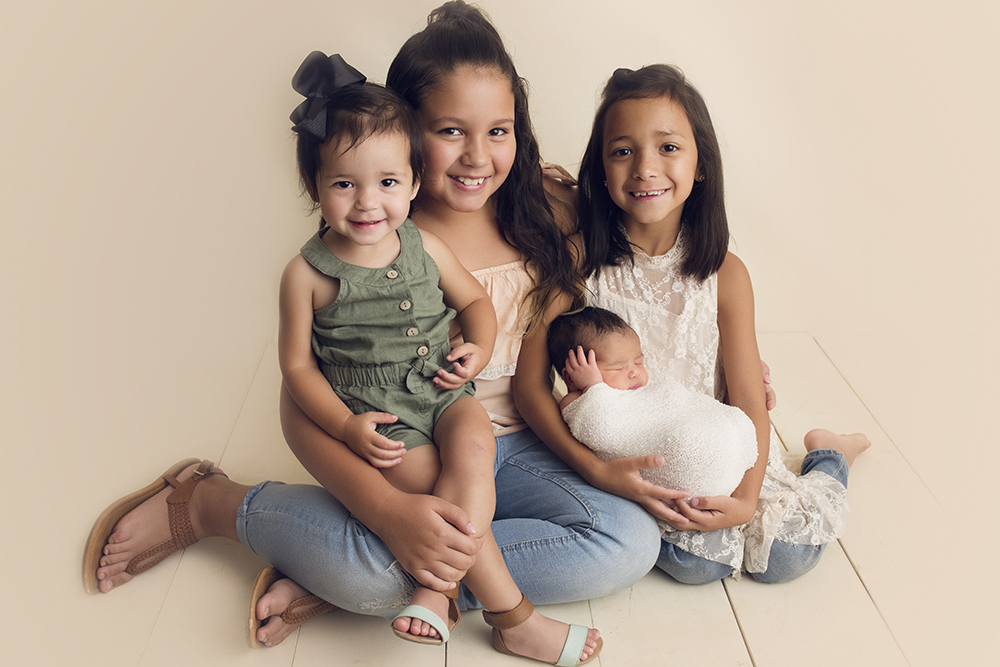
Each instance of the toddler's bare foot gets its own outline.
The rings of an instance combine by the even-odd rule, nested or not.
[[[560,658],[569,629],[568,624],[546,617],[536,611],[526,621],[515,627],[501,631],[502,639],[507,648],[519,655],[552,664]],[[600,631],[589,627],[587,638],[579,658],[580,662],[588,660],[597,648]]]
[[[818,449],[833,449],[841,452],[845,457],[849,466],[853,465],[855,458],[870,447],[871,443],[867,436],[861,433],[847,434],[837,434],[825,429],[813,429],[804,436],[804,444],[807,451],[812,451]]]
[[[98,588],[105,593],[130,581],[135,576],[126,572],[129,562],[136,556],[156,545],[171,538],[166,498],[175,490],[170,485],[131,511],[119,520],[104,546],[97,571]],[[195,463],[187,467],[176,477],[181,483],[192,476],[199,464]],[[201,539],[200,526],[192,510],[192,525],[196,538]],[[195,495],[199,491],[196,486]]]
[[[327,604],[317,597],[314,603],[300,607],[295,610],[297,616],[302,615],[302,620],[298,622],[290,622],[280,617],[290,605],[297,600],[311,596],[310,592],[300,586],[288,577],[275,581],[258,601],[256,607],[257,618],[266,621],[256,632],[256,637],[259,642],[269,647],[277,646],[311,616],[307,614],[316,607]]]
[[[438,617],[447,622],[449,617],[449,600],[444,594],[418,585],[415,591],[410,604],[423,607],[435,613]],[[428,623],[419,619],[408,617],[399,617],[394,620],[392,624],[395,629],[401,632],[435,639],[440,638],[440,634]]]

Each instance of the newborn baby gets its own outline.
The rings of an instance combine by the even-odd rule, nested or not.
[[[621,318],[607,310],[589,307],[559,317],[550,325],[548,341],[549,353],[570,390],[560,404],[563,416],[577,440],[590,447],[601,460],[642,455],[663,455],[667,461],[662,467],[641,470],[643,478],[666,488],[689,491],[694,497],[730,495],[757,460],[756,431],[751,420],[738,408],[726,405],[707,395],[694,392],[670,378],[647,385],[648,377],[638,336]]]

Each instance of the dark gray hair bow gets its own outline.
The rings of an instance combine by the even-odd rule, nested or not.
[[[327,106],[330,94],[344,86],[365,83],[366,77],[346,62],[338,53],[328,57],[320,51],[314,51],[306,57],[292,78],[292,88],[307,98],[290,114],[290,119],[294,124],[292,130],[310,137],[322,143],[326,140]]]

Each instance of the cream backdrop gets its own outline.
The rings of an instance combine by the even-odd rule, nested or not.
[[[116,473],[155,472],[182,455],[220,456],[261,355],[276,330],[276,286],[281,269],[312,228],[297,193],[287,115],[299,101],[288,80],[308,51],[337,52],[379,82],[398,46],[421,25],[436,0],[335,1],[7,2],[0,12],[0,288],[3,323],[0,339],[0,435],[5,465],[2,493],[5,645],[38,645],[29,664],[56,664],[100,642],[79,583],[79,553],[91,521],[105,504],[130,485]],[[988,468],[997,464],[995,427],[990,424],[998,365],[996,184],[1000,109],[1000,6],[992,2],[875,0],[808,3],[791,0],[677,2],[669,0],[483,0],[530,84],[533,116],[545,157],[576,170],[602,81],[617,67],[670,61],[681,66],[707,98],[722,141],[734,246],[754,276],[760,331],[803,331],[848,342],[861,393],[877,397],[883,426],[955,518],[955,525],[928,527],[929,543],[955,531],[975,534],[977,571],[997,551],[986,527],[996,525]]]

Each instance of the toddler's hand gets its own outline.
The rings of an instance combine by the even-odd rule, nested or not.
[[[433,382],[436,386],[443,389],[456,389],[468,381],[476,377],[487,364],[490,357],[481,347],[472,343],[465,342],[451,350],[446,360],[453,362],[453,372],[443,369],[439,369]]]
[[[602,376],[596,361],[596,355],[593,349],[586,353],[581,345],[575,350],[571,350],[568,355],[564,369],[563,377],[567,384],[571,383],[578,391],[585,391],[596,384],[603,382]]]
[[[393,441],[376,432],[376,425],[381,424],[387,424],[396,422],[398,417],[386,413],[368,412],[349,417],[344,424],[342,436],[347,445],[359,456],[367,461],[376,468],[389,468],[400,463],[405,452],[404,442]]]

